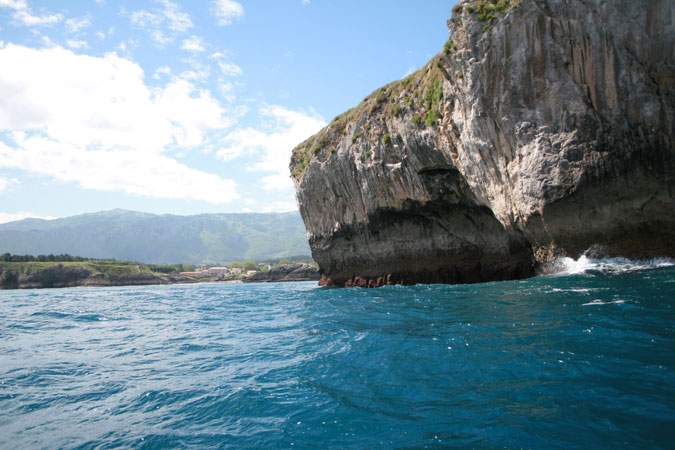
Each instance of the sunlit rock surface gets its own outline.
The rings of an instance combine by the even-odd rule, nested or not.
[[[675,167],[675,2],[668,0],[638,2],[623,0],[591,0],[577,1],[525,0],[479,10],[478,2],[461,2],[448,22],[450,37],[442,51],[417,73],[375,91],[358,106],[334,119],[330,125],[295,149],[291,163],[299,207],[306,226],[313,256],[319,265],[323,284],[373,286],[391,283],[445,282],[458,283],[529,277],[559,254],[575,257],[593,245],[607,256],[620,255],[635,258],[675,256],[675,215],[673,198]]]

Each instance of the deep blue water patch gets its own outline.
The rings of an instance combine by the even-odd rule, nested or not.
[[[540,277],[523,281],[454,286],[426,285],[407,287],[391,286],[373,290],[319,288],[310,283],[54,289],[0,292],[0,448],[249,448],[254,449],[505,448],[670,448],[675,439],[675,266],[636,267],[597,264],[576,274]]]

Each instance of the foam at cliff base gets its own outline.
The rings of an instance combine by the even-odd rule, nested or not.
[[[616,258],[598,259],[590,258],[585,255],[583,255],[576,260],[568,257],[561,258],[559,261],[562,270],[554,275],[578,275],[585,274],[589,275],[610,274],[618,274],[663,267],[675,266],[675,260],[668,258],[659,258],[648,260],[631,260],[620,257]]]

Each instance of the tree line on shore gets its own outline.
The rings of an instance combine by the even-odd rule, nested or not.
[[[100,259],[82,257],[65,254],[53,255],[55,254],[32,256],[34,255],[17,255],[8,253],[4,253],[0,258],[1,261],[8,262],[72,262],[97,261],[104,261]],[[108,261],[114,261],[113,259]]]
[[[185,271],[191,271],[195,269],[194,264],[148,264],[129,261],[120,261],[115,259],[105,258],[94,258],[75,256],[67,254],[30,255],[17,255],[9,253],[5,253],[0,256],[0,262],[20,263],[43,262],[41,263],[85,262],[101,264],[111,264],[123,266],[134,265],[142,266],[154,272],[167,274]]]

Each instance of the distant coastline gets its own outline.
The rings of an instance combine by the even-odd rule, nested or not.
[[[306,281],[319,279],[318,269],[307,264],[301,263],[281,265],[266,271],[259,272],[250,277],[230,278],[184,275],[177,273],[163,273],[151,270],[149,266],[143,264],[113,261],[95,261],[15,262],[0,261],[0,289],[39,289],[48,288],[126,286],[188,284],[287,281]]]

